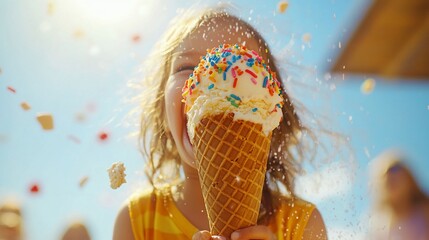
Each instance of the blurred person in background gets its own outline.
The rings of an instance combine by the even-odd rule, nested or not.
[[[425,240],[429,239],[429,199],[422,189],[419,185],[412,173],[405,163],[403,155],[397,152],[391,151],[387,151],[379,156],[375,161],[375,165],[372,168],[374,180],[373,186],[375,202],[374,207],[374,218],[370,224],[372,239],[407,240]]]
[[[23,232],[22,227],[23,223],[20,206],[12,201],[11,203],[6,203],[0,206],[0,240],[19,240],[23,239]]]
[[[82,222],[78,221],[77,221],[70,224],[67,229],[64,233],[61,239],[62,240],[91,240],[91,238],[88,230],[86,226]]]

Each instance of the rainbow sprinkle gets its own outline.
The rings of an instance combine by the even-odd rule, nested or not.
[[[263,60],[256,51],[250,51],[244,46],[223,44],[216,48],[207,49],[207,54],[201,57],[200,63],[194,69],[187,80],[182,90],[183,101],[189,104],[195,100],[202,91],[208,91],[201,88],[206,84],[200,85],[202,77],[210,81],[207,89],[211,90],[215,88],[217,84],[232,84],[232,88],[236,88],[240,78],[247,78],[253,83],[254,87],[261,87],[258,83],[258,74],[262,74],[263,79],[262,83],[262,88],[266,89],[267,93],[272,96],[275,94],[282,96],[282,90],[280,82],[277,80],[276,75]],[[231,105],[238,108],[241,102],[241,97],[235,94],[231,94],[227,98]],[[282,102],[275,106],[274,111],[282,108]],[[246,69],[240,69],[238,62],[244,65]],[[253,108],[252,112],[258,111],[258,108]],[[190,109],[187,105],[184,110],[187,111]],[[186,98],[190,98],[190,102],[186,102]],[[228,79],[231,79],[231,83],[226,82]],[[216,82],[222,79],[222,82]]]

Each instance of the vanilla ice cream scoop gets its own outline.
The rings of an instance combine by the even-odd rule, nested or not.
[[[264,62],[262,58],[255,51],[247,49],[245,46],[225,44],[207,51],[206,55],[202,57],[200,62],[184,85],[182,95],[188,120],[187,124],[189,136],[192,143],[195,133],[195,128],[201,119],[209,115],[215,115],[221,113],[234,113],[234,120],[245,120],[261,124],[264,132],[267,135],[275,128],[279,125],[283,115],[281,109],[283,105],[282,91],[280,84],[275,75]]]

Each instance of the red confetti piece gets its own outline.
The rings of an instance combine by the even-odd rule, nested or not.
[[[134,34],[136,35],[133,35],[132,40],[135,44],[136,43],[140,42],[141,38],[142,37],[138,34]]]
[[[98,136],[98,137],[100,141],[104,141],[108,140],[109,136],[109,134],[105,132],[100,132]]]
[[[29,191],[30,189],[30,192],[34,194],[39,193],[40,189],[39,185],[37,184],[33,184],[31,185]]]
[[[13,87],[9,86],[7,88],[10,92],[15,93],[16,93],[16,91]]]

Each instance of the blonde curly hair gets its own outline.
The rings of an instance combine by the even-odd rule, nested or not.
[[[164,92],[170,71],[173,51],[177,48],[181,41],[191,34],[200,26],[206,22],[221,18],[234,22],[246,28],[259,45],[259,49],[270,68],[276,73],[284,89],[281,75],[278,71],[273,57],[266,42],[254,28],[244,21],[230,14],[224,9],[208,9],[198,13],[184,14],[173,20],[173,24],[156,46],[154,51],[145,64],[146,74],[143,84],[145,91],[142,95],[142,112],[140,138],[140,143],[143,154],[147,160],[146,175],[154,188],[160,180],[165,177],[164,171],[169,171],[168,175],[174,178],[162,181],[170,182],[180,178],[181,162],[172,136],[167,130]],[[294,106],[286,92],[282,91],[284,100],[283,115],[283,120],[273,132],[265,182],[263,192],[259,222],[263,223],[268,221],[277,208],[280,196],[285,195],[285,191],[290,198],[295,198],[295,193],[293,187],[293,181],[302,162],[305,148],[301,143],[300,134],[304,131],[309,133],[308,129],[302,125]]]

